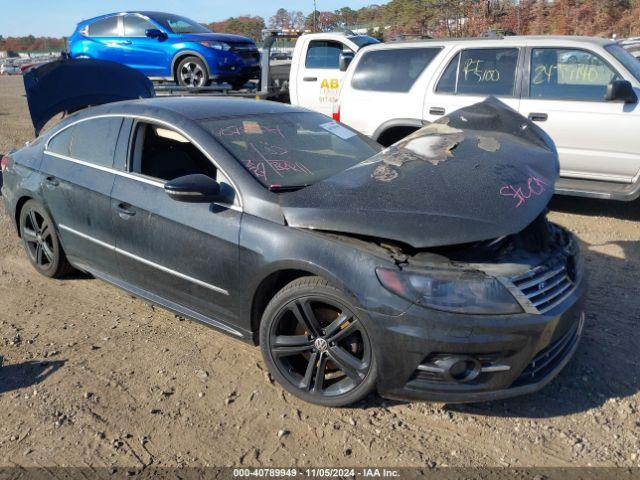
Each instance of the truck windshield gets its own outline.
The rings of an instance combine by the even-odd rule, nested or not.
[[[171,33],[179,34],[202,33],[211,33],[211,31],[199,23],[185,17],[169,14],[163,14],[159,13],[152,16],[152,19],[160,24]]]
[[[234,157],[264,186],[275,191],[283,191],[296,189],[311,185],[348,168],[378,153],[383,147],[368,138],[320,114],[311,112],[297,113],[264,114],[201,120],[201,125],[216,138],[229,153]]]
[[[626,69],[633,75],[638,82],[640,82],[640,62],[624,48],[617,44],[605,45],[605,49],[615,57],[619,62],[623,64]]]

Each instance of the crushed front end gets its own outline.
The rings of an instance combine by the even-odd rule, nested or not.
[[[549,223],[543,216],[519,234],[475,244],[407,253],[396,249],[393,254],[398,264],[398,270],[428,277],[435,271],[457,272],[460,279],[468,275],[480,275],[497,284],[512,297],[514,305],[492,306],[496,313],[464,313],[473,310],[461,295],[458,305],[451,301],[446,305],[433,305],[433,295],[428,299],[430,306],[418,299],[402,316],[389,317],[370,312],[376,326],[376,335],[385,353],[380,356],[380,394],[392,398],[433,400],[451,403],[484,401],[505,398],[532,392],[542,388],[558,374],[574,354],[582,334],[585,317],[583,301],[586,284],[586,277],[576,239],[568,231]],[[397,283],[386,288],[403,289]],[[479,287],[473,282],[471,289]]]

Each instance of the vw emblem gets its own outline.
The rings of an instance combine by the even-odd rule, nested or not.
[[[323,338],[317,338],[314,342],[314,347],[320,352],[324,352],[328,349],[328,345],[327,341]]]

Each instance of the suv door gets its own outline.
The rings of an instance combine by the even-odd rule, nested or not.
[[[424,120],[433,121],[458,109],[483,101],[489,96],[495,96],[515,110],[519,107],[520,86],[519,75],[520,70],[519,66],[521,49],[516,47],[489,47],[485,48],[466,48],[452,51],[445,63],[445,67],[435,83],[429,86],[430,90],[425,99],[423,115]]]
[[[127,40],[122,37],[121,16],[114,15],[94,22],[88,26],[85,35],[90,39],[89,48],[85,52],[89,57],[104,60],[108,60],[121,63],[125,63],[124,50]]]
[[[112,275],[117,275],[113,251],[114,239],[111,217],[110,195],[115,176],[113,166],[115,157],[125,157],[127,151],[117,147],[124,120],[120,117],[107,117],[84,120],[60,131],[50,138],[45,148],[41,168],[44,177],[42,191],[44,201],[58,228],[60,238],[66,253],[73,263]]]
[[[146,75],[154,77],[167,76],[171,75],[170,69],[171,59],[169,54],[166,49],[166,39],[150,38],[146,36],[146,30],[151,29],[159,29],[159,27],[151,22],[146,18],[138,14],[127,14],[123,16],[123,25],[125,41],[124,48],[124,60],[126,65],[139,70]]]
[[[630,182],[640,169],[640,110],[637,104],[626,104],[622,102],[610,102],[603,100],[609,81],[623,78],[609,63],[596,53],[587,49],[569,48],[546,48],[531,48],[530,53],[528,82],[520,105],[520,113],[535,121],[552,137],[558,149],[562,176],[578,178],[625,182]]]
[[[183,175],[199,173],[218,179],[230,189],[229,184],[208,157],[180,133],[166,126],[139,121],[135,125],[131,138],[129,160],[123,175],[117,176],[112,193],[112,217],[116,234],[116,250],[122,278],[135,289],[141,290],[141,295],[179,311],[189,310],[190,315],[236,334],[236,330],[224,325],[235,321],[236,283],[238,268],[238,242],[242,212],[237,206],[206,203],[184,203],[171,199],[163,188],[166,181]]]
[[[317,111],[328,116],[332,115],[334,103],[337,99],[341,82],[345,75],[339,68],[340,55],[344,52],[353,52],[353,50],[344,43],[336,40],[310,40],[305,51],[305,58],[300,59],[300,65],[296,76],[298,105]]]

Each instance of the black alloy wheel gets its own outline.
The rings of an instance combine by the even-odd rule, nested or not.
[[[29,200],[23,207],[20,213],[20,233],[28,258],[37,271],[48,277],[56,278],[68,274],[71,268],[62,249],[52,220],[43,208],[33,200]]]
[[[261,347],[270,372],[289,392],[307,401],[328,406],[344,406],[359,400],[369,393],[375,385],[376,373],[372,343],[362,320],[356,316],[348,298],[339,290],[318,277],[303,277],[289,284],[275,296],[265,311],[261,328]]]

